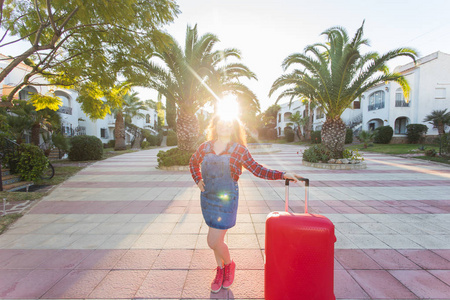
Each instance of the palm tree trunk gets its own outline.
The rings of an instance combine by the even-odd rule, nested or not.
[[[306,140],[309,141],[311,140],[311,134],[313,123],[313,107],[310,102],[308,102],[308,106],[306,107],[308,115],[308,121],[307,123],[305,132]]]
[[[196,144],[198,140],[199,132],[199,123],[197,118],[195,114],[186,112],[180,109],[178,112],[178,116],[176,126],[177,124],[177,131],[178,147],[180,150],[184,150],[188,151],[195,150]]]
[[[114,150],[118,151],[121,150],[126,150],[125,135],[125,126],[122,111],[118,111],[116,116],[115,127],[115,135],[114,133],[115,139],[115,145]]]
[[[438,123],[437,127],[438,131],[438,135],[440,136],[444,134],[445,134],[445,124],[441,121],[439,122]]]
[[[36,123],[32,125],[31,132],[31,143],[34,145],[39,146],[40,142],[40,135],[39,137],[41,127],[39,123]]]
[[[343,158],[343,153],[345,142],[346,125],[339,116],[333,118],[327,117],[325,122],[323,125],[321,135],[322,143],[331,153],[333,158]]]

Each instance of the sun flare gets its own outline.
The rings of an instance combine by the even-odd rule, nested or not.
[[[228,95],[218,102],[217,111],[218,114],[221,119],[226,121],[230,121],[238,118],[239,116],[239,106],[234,95]]]

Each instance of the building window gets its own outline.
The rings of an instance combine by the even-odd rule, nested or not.
[[[288,122],[290,117],[291,117],[292,113],[291,112],[288,112],[284,113],[284,122]]]
[[[278,123],[282,122],[281,121],[281,114],[282,113],[278,114]]]
[[[323,108],[318,108],[317,111],[317,119],[320,119],[325,117],[324,111]]]
[[[410,101],[406,102],[404,97],[403,92],[401,88],[399,88],[396,90],[395,99],[395,107],[409,107],[410,105]]]
[[[148,113],[146,116],[146,123],[151,123],[150,116]]]
[[[436,88],[435,91],[435,99],[445,99],[446,97],[446,88]]]
[[[107,129],[105,128],[101,128],[101,138],[108,138],[107,133]]]
[[[354,101],[353,104],[353,109],[360,109],[360,101]]]
[[[381,109],[385,107],[385,99],[384,92],[382,91],[378,91],[373,93],[369,96],[369,104],[368,109],[369,111]]]
[[[404,117],[399,117],[401,118],[397,118],[395,122],[395,134],[406,134],[407,130],[406,131],[406,126],[407,126],[409,122],[408,123],[408,118]]]
[[[35,88],[31,86],[28,86],[24,88],[19,92],[19,99],[22,100],[28,100],[30,99],[32,95],[37,94],[38,92]]]
[[[55,96],[59,98],[63,103],[61,107],[59,108],[58,112],[65,114],[72,115],[72,109],[70,97],[65,93],[60,91],[56,91],[55,94]]]

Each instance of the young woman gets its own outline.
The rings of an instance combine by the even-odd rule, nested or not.
[[[297,181],[295,174],[290,174],[265,168],[254,160],[246,147],[245,134],[238,119],[227,121],[215,116],[210,123],[208,130],[208,140],[200,146],[190,159],[190,170],[193,178],[201,191],[201,206],[204,219],[209,228],[207,238],[208,246],[213,250],[217,262],[216,275],[211,285],[211,291],[215,293],[219,292],[221,288],[227,289],[233,284],[236,265],[230,256],[228,247],[224,240],[226,232],[235,225],[238,205],[238,179],[242,172],[242,166],[258,177],[270,180],[290,179]]]

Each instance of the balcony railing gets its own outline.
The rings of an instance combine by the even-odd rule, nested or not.
[[[410,102],[406,102],[403,100],[396,100],[395,105],[395,107],[410,107]]]
[[[58,111],[59,112],[65,114],[72,115],[72,108],[70,107],[65,106],[61,106]]]
[[[381,109],[385,108],[384,107],[384,103],[379,104],[369,105],[368,108],[369,111]]]

